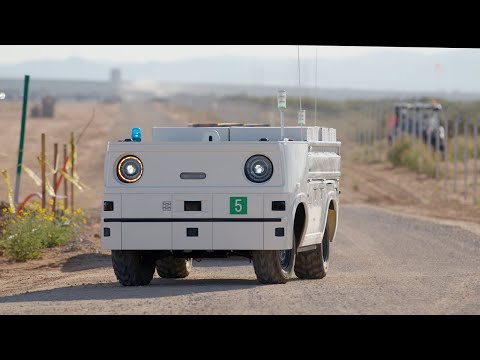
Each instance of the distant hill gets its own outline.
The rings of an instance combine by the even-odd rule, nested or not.
[[[223,85],[293,87],[298,86],[297,62],[292,58],[283,60],[246,57],[215,57],[163,62],[129,63],[99,62],[78,58],[71,58],[64,60],[51,60],[33,61],[10,65],[0,65],[0,78],[20,78],[27,73],[33,78],[56,79],[107,81],[111,67],[119,67],[122,71],[122,78],[128,80],[173,83],[195,83]],[[321,59],[318,63],[318,85],[322,88],[380,91],[408,92],[443,91],[462,93],[480,93],[480,51],[475,49],[458,49],[438,55],[413,55],[407,51],[399,53],[386,51],[382,53],[364,55],[340,59]],[[313,87],[315,83],[315,59],[302,59],[302,85]]]

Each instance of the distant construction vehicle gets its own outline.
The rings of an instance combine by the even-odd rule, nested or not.
[[[432,103],[399,103],[394,105],[394,115],[388,126],[388,133],[389,143],[391,143],[394,137],[398,137],[402,134],[415,134],[416,137],[422,137],[425,144],[432,147],[432,149],[436,149],[437,135],[439,140],[439,150],[444,152],[445,131],[440,122],[440,113],[442,110],[442,105],[433,100]]]
[[[41,105],[34,105],[31,110],[31,117],[34,118],[54,118],[55,112],[55,110],[56,98],[55,98],[51,96],[44,96],[41,101]]]

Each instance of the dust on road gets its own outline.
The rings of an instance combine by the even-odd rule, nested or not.
[[[64,258],[44,266],[20,268],[0,271],[0,314],[281,314],[480,314],[480,233],[474,228],[469,231],[451,222],[443,224],[439,221],[420,220],[362,205],[346,205],[341,208],[339,233],[331,249],[330,271],[325,279],[308,281],[294,279],[285,285],[262,285],[257,283],[252,265],[246,260],[205,260],[194,264],[194,269],[188,279],[174,280],[161,279],[156,275],[150,287],[124,288],[118,284],[114,276],[108,252],[98,252],[93,245],[87,253]]]

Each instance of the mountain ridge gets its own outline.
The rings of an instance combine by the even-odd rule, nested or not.
[[[0,78],[22,78],[24,74],[29,74],[32,78],[74,80],[108,81],[111,68],[119,68],[122,72],[122,78],[126,80],[139,81],[224,84],[256,86],[298,86],[298,65],[295,58],[280,59],[230,56],[212,57],[198,57],[198,58],[173,61],[120,62],[91,60],[79,57],[73,57],[61,60],[32,60],[15,64],[0,64]],[[343,88],[371,90],[418,91],[480,92],[480,84],[475,80],[480,73],[480,52],[473,49],[460,49],[440,54],[414,54],[407,51],[399,53],[386,51],[376,54],[365,54],[341,58],[318,58],[318,86],[324,88]],[[301,58],[301,85],[311,87],[315,85],[315,58]]]

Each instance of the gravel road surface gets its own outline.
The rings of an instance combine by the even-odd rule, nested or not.
[[[94,251],[41,267],[0,271],[0,314],[480,314],[480,232],[477,225],[465,226],[461,223],[412,218],[364,205],[344,205],[341,210],[338,236],[331,247],[331,260],[329,273],[324,280],[305,281],[294,279],[285,285],[261,285],[256,281],[253,267],[248,260],[205,260],[196,264],[189,278],[180,280],[163,280],[156,275],[150,287],[124,288],[117,283],[107,253]]]

